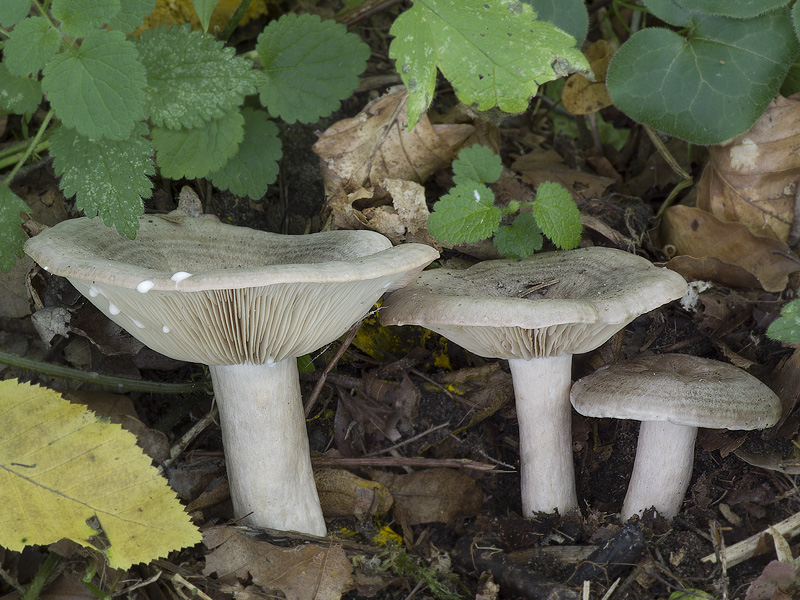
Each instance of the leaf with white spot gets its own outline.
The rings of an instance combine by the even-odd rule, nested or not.
[[[0,185],[0,270],[7,273],[14,267],[16,259],[24,256],[23,247],[26,237],[21,226],[22,222],[21,213],[30,212],[29,208],[24,201],[15,194],[5,185]]]
[[[464,148],[460,151],[458,157],[452,164],[454,183],[458,185],[473,185],[477,183],[492,183],[498,180],[502,172],[502,160],[489,147],[477,144],[470,147]]]
[[[0,63],[0,105],[5,109],[18,114],[29,114],[34,112],[42,101],[42,91],[40,82],[36,79],[29,77],[20,77],[10,74],[4,63]]]
[[[534,202],[532,204],[532,210],[537,224],[545,235],[558,247],[565,250],[576,248],[580,242],[582,227],[579,211],[568,190],[559,184],[554,182],[546,181],[539,185]]]
[[[104,25],[120,11],[120,0],[52,0],[51,12],[54,18],[61,22],[60,28],[64,35],[74,38],[82,38]]]
[[[106,225],[115,227],[119,233],[134,238],[138,225],[137,217],[144,213],[143,197],[150,197],[153,183],[148,176],[155,173],[152,156],[153,148],[147,137],[147,126],[142,122],[138,122],[127,140],[91,140],[71,129],[62,126],[52,134],[50,153],[54,159],[54,167],[56,174],[61,176],[60,187],[67,197],[76,195],[76,207],[90,217],[99,215]]]
[[[431,102],[435,86],[435,72],[437,67],[452,85],[460,101],[479,110],[488,110],[494,107],[511,114],[526,111],[530,99],[542,84],[573,72],[589,72],[589,64],[575,45],[573,37],[549,23],[537,20],[531,7],[516,0],[415,0],[414,5],[396,19],[390,31],[395,38],[391,43],[389,55],[396,60],[396,67],[410,94],[408,105],[409,128],[414,125]]]
[[[449,193],[435,203],[428,221],[428,232],[440,241],[451,243],[466,243],[487,239],[498,229],[502,215],[501,210],[493,204],[494,196],[491,190],[484,185],[470,186],[465,185],[452,188]]]
[[[61,42],[61,38],[57,30],[53,29],[43,17],[33,17],[24,20],[13,29],[3,49],[4,63],[12,74],[23,77],[35,73],[44,67],[47,62],[53,58],[58,50]]]
[[[162,26],[151,31],[145,31],[136,43],[147,74],[146,100],[148,117],[154,126],[174,129],[198,127],[220,118],[242,104],[245,95],[255,93],[257,84],[263,81],[263,76],[255,71],[251,62],[243,58],[234,56],[234,49],[227,47],[212,37],[192,30],[189,25],[168,29]]]
[[[233,110],[219,119],[200,127],[188,129],[169,129],[161,127],[153,127],[151,133],[156,152],[157,163],[163,175],[172,179],[206,177],[213,171],[219,169],[231,158],[235,155],[244,135],[244,119],[240,111]]]

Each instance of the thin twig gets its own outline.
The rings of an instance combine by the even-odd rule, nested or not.
[[[218,418],[218,410],[215,405],[214,408],[203,417],[178,440],[170,449],[170,457],[161,464],[158,468],[159,475],[162,475],[194,440],[194,439],[212,423],[216,422]]]
[[[306,419],[308,417],[324,385],[328,375],[338,362],[354,339],[363,321],[362,319],[352,326],[342,341],[334,356],[329,362],[323,370],[316,384],[309,397],[306,401],[304,407]]]

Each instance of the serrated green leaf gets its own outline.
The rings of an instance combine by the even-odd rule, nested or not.
[[[0,25],[7,28],[13,27],[22,21],[29,13],[31,6],[31,0],[4,0],[0,5]]]
[[[631,117],[666,133],[699,144],[707,145],[720,143],[748,129],[775,96],[798,51],[798,43],[791,26],[788,10],[780,9],[747,21],[698,15],[692,17],[693,25],[686,38],[666,29],[648,28],[632,36],[615,55],[609,67],[606,84],[616,106]]]
[[[42,91],[40,81],[29,77],[18,77],[9,73],[4,63],[0,63],[0,107],[18,114],[30,114],[36,110],[42,99]]]
[[[644,0],[645,6],[654,16],[668,24],[678,27],[686,27],[691,25],[691,12],[678,5],[674,0]]]
[[[531,7],[514,0],[464,0],[460,2],[445,0],[416,0],[413,6],[396,19],[389,33],[395,37],[390,46],[390,56],[396,60],[396,67],[410,94],[408,106],[409,127],[413,127],[427,107],[435,88],[435,66],[450,81],[460,101],[479,110],[488,110],[494,107],[509,113],[523,112],[540,85],[574,71],[588,72],[589,66],[582,54],[574,47],[575,39],[549,23],[537,20]]]
[[[212,14],[219,0],[192,0],[195,11],[197,15],[203,31],[207,32]]]
[[[523,212],[516,217],[511,226],[500,226],[494,236],[494,243],[500,253],[508,258],[527,258],[543,247],[543,234],[531,212]]]
[[[81,38],[96,30],[115,16],[120,11],[120,0],[53,0],[51,7],[51,12],[54,18],[61,21],[61,30],[64,35],[74,38]]]
[[[499,178],[502,172],[502,160],[487,146],[477,144],[470,147],[461,149],[456,160],[452,163],[454,183],[458,185],[473,185],[477,183],[493,183]]]
[[[131,33],[144,23],[144,18],[150,14],[154,9],[156,5],[156,0],[120,0],[120,9],[118,13],[108,21],[107,26],[113,30],[118,30],[124,33]]]
[[[244,119],[240,111],[233,110],[221,118],[206,124],[202,127],[187,129],[170,129],[159,127],[152,127],[151,135],[156,151],[156,160],[162,175],[173,179],[205,177],[219,169],[231,158],[235,155],[244,135],[243,127]]]
[[[136,44],[147,73],[147,113],[153,125],[173,129],[200,127],[209,122],[220,118],[242,104],[244,97],[255,92],[257,84],[262,80],[246,59],[234,56],[234,49],[225,47],[222,43],[198,31],[194,31],[187,25],[171,28],[161,27],[143,33]]]
[[[564,187],[557,183],[546,181],[539,185],[532,207],[532,214],[541,230],[557,247],[566,250],[577,247],[580,242],[582,228],[579,211],[569,192]]]
[[[589,18],[584,0],[521,0],[532,7],[538,19],[552,24],[566,32],[576,40],[576,46],[580,47],[587,35]]]
[[[0,185],[0,270],[7,273],[14,267],[16,259],[24,256],[23,247],[26,237],[21,225],[22,221],[20,214],[31,211],[25,202],[15,194],[6,186]]]
[[[153,183],[148,176],[155,173],[153,162],[153,146],[147,138],[147,126],[142,122],[138,122],[127,140],[92,140],[66,127],[59,127],[52,135],[50,153],[54,160],[55,173],[61,176],[60,187],[67,197],[76,195],[76,207],[90,217],[99,215],[107,226],[114,226],[119,233],[133,238],[138,228],[137,217],[144,213],[143,197],[150,197]]]
[[[793,29],[797,38],[800,39],[800,3],[796,3],[792,8],[792,21]]]
[[[38,72],[57,52],[61,43],[61,38],[57,30],[53,29],[43,17],[31,17],[18,24],[10,34],[3,50],[4,62],[11,74],[24,77]]]
[[[494,197],[492,191],[482,185],[472,187],[472,195],[467,189],[459,187],[453,188],[449,194],[444,196],[434,204],[433,210],[429,216],[428,225],[428,232],[439,240],[450,243],[464,243],[473,242],[489,238],[498,228],[502,215],[500,209],[493,205]]]
[[[278,162],[281,156],[281,142],[278,136],[278,127],[261,111],[257,111],[248,107],[243,109],[242,114],[244,121],[244,137],[235,155],[220,168],[208,176],[216,187],[229,190],[236,195],[258,199],[265,195],[269,184],[274,182],[278,174]]]
[[[691,11],[709,15],[730,17],[740,19],[747,19],[761,15],[771,10],[786,6],[790,0],[674,0],[681,6]]]
[[[769,325],[766,332],[767,336],[773,339],[782,341],[793,344],[800,343],[800,298],[787,303],[782,309],[779,317]]]
[[[43,70],[42,87],[57,115],[65,125],[76,129],[80,134],[93,139],[107,138],[115,140],[127,139],[138,121],[143,117],[144,100],[145,72],[139,60],[136,48],[121,32],[99,30],[87,36],[75,53],[58,54]]]
[[[258,37],[256,49],[266,77],[266,82],[259,87],[260,101],[271,113],[289,123],[299,122],[310,123],[330,114],[339,108],[341,100],[350,96],[358,85],[358,76],[366,68],[366,61],[369,56],[369,47],[354,34],[348,33],[346,27],[331,20],[322,21],[315,15],[287,14],[269,24]]]

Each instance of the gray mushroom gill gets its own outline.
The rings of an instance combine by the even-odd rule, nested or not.
[[[24,250],[48,272],[66,278],[104,314],[149,347],[171,358],[209,365],[220,413],[224,448],[235,515],[251,525],[323,535],[327,532],[313,478],[295,358],[333,342],[366,314],[382,294],[403,286],[439,255],[433,248],[419,244],[392,245],[383,235],[368,231],[336,231],[298,236],[279,235],[188,216],[142,216],[136,240],[124,239],[95,219],[82,218],[65,221],[28,240]]]

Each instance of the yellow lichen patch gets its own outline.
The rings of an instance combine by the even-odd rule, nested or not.
[[[194,9],[192,0],[157,0],[156,7],[150,15],[145,18],[144,25],[134,32],[138,35],[144,29],[152,29],[159,26],[190,23],[193,29],[200,29],[200,22]],[[225,28],[241,0],[220,0],[211,17],[209,31],[212,33]],[[239,24],[243,25],[256,18],[268,14],[267,0],[253,0],[247,10],[242,20]]]
[[[393,531],[388,525],[383,525],[376,535],[371,540],[374,545],[379,546],[395,545],[402,546],[403,542],[402,536]]]

